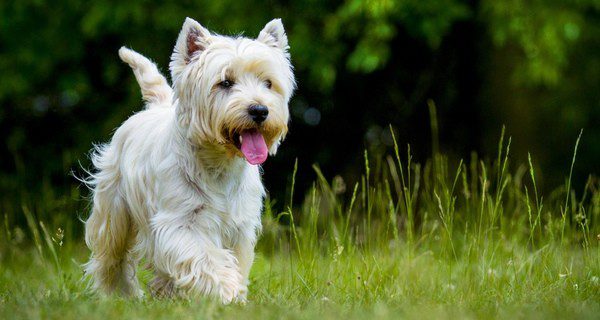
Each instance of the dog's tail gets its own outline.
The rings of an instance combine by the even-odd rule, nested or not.
[[[119,51],[119,57],[132,68],[137,81],[140,84],[143,100],[147,102],[147,108],[159,106],[169,107],[171,104],[173,95],[173,91],[166,79],[158,70],[156,65],[146,57],[132,50],[122,46]]]

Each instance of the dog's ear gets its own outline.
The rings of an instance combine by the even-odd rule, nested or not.
[[[282,50],[287,54],[289,48],[287,36],[284,29],[281,19],[277,18],[272,20],[268,23],[266,25],[260,33],[257,40],[262,42],[270,46],[278,48]]]
[[[186,18],[179,35],[171,57],[170,67],[172,78],[175,79],[176,77],[186,65],[190,63],[194,56],[201,54],[209,45],[211,36],[210,32],[196,21],[188,17]]]

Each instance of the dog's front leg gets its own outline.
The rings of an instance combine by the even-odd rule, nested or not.
[[[235,257],[232,252],[215,246],[214,242],[202,232],[190,224],[188,220],[178,218],[175,214],[159,213],[153,218],[153,231],[154,243],[153,262],[161,281],[156,282],[165,284],[163,280],[172,281],[172,286],[164,285],[165,289],[171,287],[179,291],[217,296],[225,303],[229,303],[239,298],[240,294],[247,291]]]
[[[256,236],[252,233],[251,235],[243,236],[239,238],[234,248],[234,252],[239,264],[239,267],[245,289],[249,283],[249,276],[250,272],[254,259],[255,255],[254,250],[256,239],[255,241]],[[239,299],[241,301],[246,301],[247,289],[241,292]]]

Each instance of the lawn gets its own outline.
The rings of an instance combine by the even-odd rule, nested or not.
[[[498,154],[491,159],[479,159],[475,154],[467,161],[453,161],[438,152],[434,141],[433,157],[423,165],[412,161],[409,146],[397,146],[391,155],[364,154],[364,173],[356,183],[347,183],[340,177],[329,180],[314,166],[318,178],[306,193],[302,204],[278,213],[272,209],[274,201],[289,204],[295,189],[292,181],[288,199],[267,199],[263,219],[263,230],[251,276],[249,302],[245,305],[222,305],[208,298],[194,297],[174,301],[146,298],[139,300],[97,296],[88,291],[80,266],[89,255],[81,238],[81,225],[76,212],[68,212],[86,191],[74,188],[70,194],[53,193],[50,187],[42,196],[22,196],[19,203],[4,207],[4,222],[0,232],[0,319],[58,318],[62,319],[173,318],[236,318],[241,319],[297,318],[301,319],[426,318],[600,318],[600,187],[598,179],[591,176],[583,190],[572,190],[570,173],[576,162],[576,145],[573,159],[565,159],[565,184],[547,192],[539,190],[534,154],[526,164],[511,164],[510,139],[502,134],[498,147]],[[143,283],[150,281],[151,273],[140,267],[139,276]]]

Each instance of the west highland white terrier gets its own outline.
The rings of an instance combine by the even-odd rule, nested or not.
[[[276,18],[267,24],[256,39],[223,36],[211,33],[193,19],[186,18],[171,57],[170,67],[172,87],[149,59],[125,47],[119,50],[119,57],[130,65],[141,88],[146,107],[126,120],[116,131],[109,143],[96,146],[92,158],[95,169],[86,182],[93,189],[93,209],[85,225],[85,240],[92,253],[85,267],[94,289],[106,293],[116,292],[130,296],[139,296],[143,294],[136,276],[136,267],[143,256],[156,276],[149,284],[150,292],[156,296],[175,296],[195,294],[215,296],[225,303],[245,301],[249,274],[254,257],[254,248],[261,225],[260,218],[265,191],[262,184],[259,165],[264,162],[269,154],[274,155],[286,134],[289,117],[288,103],[295,88],[295,82],[288,49],[288,41],[281,20]]]

